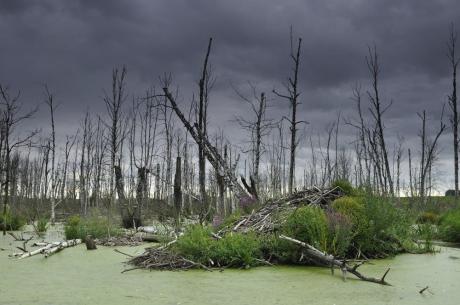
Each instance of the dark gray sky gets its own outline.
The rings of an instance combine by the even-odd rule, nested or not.
[[[230,84],[243,89],[246,82],[251,81],[261,90],[282,89],[282,83],[290,71],[289,60],[289,26],[293,26],[295,35],[303,38],[302,61],[300,81],[302,90],[301,117],[311,122],[306,134],[322,132],[340,110],[346,116],[352,116],[351,88],[355,82],[361,82],[364,90],[369,84],[365,61],[367,46],[376,43],[382,64],[381,85],[383,101],[395,100],[386,116],[387,136],[395,140],[397,134],[404,136],[408,146],[416,145],[418,124],[416,112],[426,108],[431,119],[430,123],[433,128],[439,127],[437,121],[450,90],[448,62],[446,56],[446,42],[450,23],[455,22],[460,29],[460,2],[455,0],[420,1],[318,0],[303,1],[299,0],[272,1],[268,0],[155,0],[116,0],[108,1],[86,0],[0,0],[0,82],[14,89],[21,89],[24,104],[31,107],[44,101],[42,86],[45,82],[55,93],[60,104],[57,121],[61,135],[75,130],[85,110],[103,111],[103,88],[109,88],[112,67],[124,64],[128,67],[128,93],[138,95],[157,82],[157,76],[169,71],[173,74],[183,100],[189,100],[195,88],[208,38],[212,36],[214,40],[211,61],[217,81],[212,95],[210,125],[237,129],[232,116],[242,113],[243,102],[237,98]],[[441,141],[442,147],[440,173],[444,185],[451,180],[450,160],[451,159],[450,130]],[[271,96],[274,116],[286,115],[288,111],[287,105]],[[43,105],[34,123],[46,127],[47,112]],[[343,134],[351,137],[351,131],[343,127]],[[309,157],[304,153],[299,164]]]

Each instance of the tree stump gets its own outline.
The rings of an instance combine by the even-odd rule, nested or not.
[[[87,235],[85,239],[85,243],[87,248],[87,250],[95,250],[97,249],[96,244],[94,240],[91,235]]]

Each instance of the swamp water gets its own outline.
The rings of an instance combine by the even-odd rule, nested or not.
[[[279,266],[273,267],[260,267],[247,270],[230,270],[209,272],[198,270],[179,272],[135,270],[122,274],[126,257],[116,252],[112,248],[100,247],[95,251],[87,251],[84,245],[66,249],[48,258],[39,255],[21,260],[10,258],[7,255],[17,251],[14,247],[21,244],[8,236],[0,236],[0,305],[51,304],[55,305],[76,304],[92,305],[105,304],[115,305],[120,304],[140,305],[145,304],[211,304],[228,305],[249,304],[254,305],[287,304],[334,304],[338,305],[359,304],[367,305],[376,304],[460,304],[460,249],[441,247],[439,253],[432,255],[418,255],[404,254],[391,259],[379,260],[360,268],[362,272],[370,276],[380,277],[388,267],[392,268],[386,279],[394,286],[390,287],[355,280],[351,275],[347,282],[342,281],[339,271],[332,277],[328,268]],[[143,253],[143,246],[138,247],[116,247],[121,251],[134,255]],[[429,291],[421,295],[418,291],[429,285]],[[51,231],[49,238],[55,237]]]

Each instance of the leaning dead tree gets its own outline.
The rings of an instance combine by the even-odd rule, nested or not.
[[[293,66],[293,75],[288,78],[288,82],[285,86],[288,94],[283,94],[279,93],[275,90],[272,91],[275,95],[288,101],[291,108],[291,118],[284,117],[290,124],[290,133],[291,137],[290,142],[290,159],[289,172],[288,193],[292,193],[295,182],[295,167],[296,149],[299,142],[297,138],[298,124],[306,122],[297,120],[297,106],[300,105],[299,97],[300,93],[298,89],[298,81],[300,62],[300,55],[302,39],[298,38],[297,46],[294,50],[292,32],[291,28],[290,45],[290,56]]]
[[[211,144],[206,134],[204,134],[203,127],[203,121],[200,129],[199,119],[193,126],[187,119],[177,104],[175,97],[172,94],[169,89],[170,81],[168,80],[164,82],[163,92],[166,98],[170,103],[172,108],[191,136],[202,150],[204,157],[210,162],[213,167],[221,176],[225,178],[225,181],[229,188],[234,191],[236,196],[240,198],[249,194],[239,183],[232,166],[223,158],[216,147]],[[203,108],[205,102],[204,89],[206,78],[206,71],[204,71],[201,79],[199,84],[203,83],[203,89],[199,91],[203,94]],[[208,58],[212,42],[211,38],[208,45],[207,55],[205,59],[204,70],[206,70]],[[204,197],[202,186],[200,180],[200,191],[202,198]]]
[[[460,59],[456,54],[456,50],[457,34],[454,28],[454,25],[452,24],[450,29],[450,33],[447,45],[448,51],[447,55],[448,57],[450,66],[452,70],[452,93],[448,97],[449,103],[452,113],[451,119],[450,120],[453,131],[454,157],[454,164],[455,186],[455,198],[458,198],[459,186],[459,155],[459,143],[458,128],[459,120],[458,116],[457,99],[457,86],[456,81],[457,73],[457,69]]]

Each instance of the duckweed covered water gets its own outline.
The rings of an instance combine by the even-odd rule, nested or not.
[[[8,257],[19,243],[13,242],[11,236],[0,236],[0,243],[0,273],[0,305],[54,304],[124,304],[217,304],[222,305],[233,304],[267,304],[344,304],[459,304],[460,296],[460,258],[460,249],[448,248],[440,248],[441,252],[435,255],[400,255],[393,259],[374,261],[374,265],[363,266],[362,271],[369,275],[379,276],[390,266],[392,269],[386,279],[395,286],[387,287],[352,279],[344,283],[339,273],[334,276],[325,268],[279,266],[275,267],[261,267],[248,270],[230,270],[209,272],[198,270],[183,272],[168,272],[136,270],[121,274],[127,257],[115,252],[112,248],[100,247],[95,251],[87,251],[84,245],[67,249],[47,259],[40,255],[19,261]],[[143,252],[143,247],[118,247],[124,252],[135,255]],[[428,285],[430,292],[420,295],[418,291]]]

